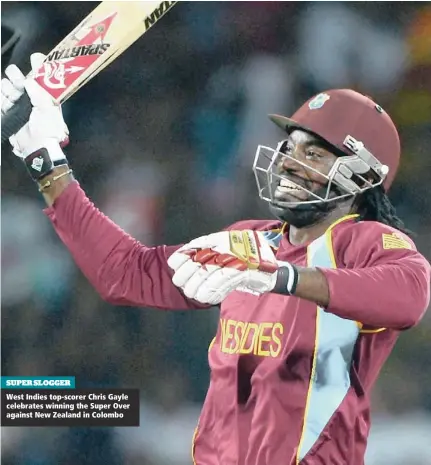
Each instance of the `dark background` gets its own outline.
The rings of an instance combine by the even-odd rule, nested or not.
[[[146,244],[179,243],[219,229],[238,219],[268,217],[267,205],[258,200],[251,167],[257,144],[275,145],[283,135],[266,118],[267,113],[291,114],[306,98],[327,88],[352,87],[374,97],[393,117],[400,129],[403,145],[402,166],[390,196],[408,227],[416,231],[418,248],[431,258],[431,201],[429,190],[431,171],[431,10],[429,2],[182,2],[125,53],[63,106],[72,139],[67,154],[81,185],[101,209],[126,230]],[[181,465],[189,463],[191,438],[208,383],[207,348],[216,327],[218,312],[161,312],[148,309],[116,308],[103,303],[71,260],[42,213],[43,203],[28,175],[8,147],[2,147],[2,375],[21,376],[76,376],[78,387],[132,387],[141,389],[141,427],[120,429],[76,428],[2,428],[2,459],[4,465],[112,465]],[[428,312],[421,325],[403,335],[377,383],[373,398],[373,426],[367,454],[367,465],[430,465],[431,461],[431,385],[430,367],[431,316]],[[2,25],[20,31],[21,39],[10,55],[13,62],[28,71],[28,57],[33,51],[49,52],[96,4],[92,2],[2,2]]]

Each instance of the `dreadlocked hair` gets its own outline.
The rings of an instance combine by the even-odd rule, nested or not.
[[[358,198],[356,210],[362,220],[367,221],[376,221],[392,227],[402,232],[410,237],[414,236],[414,233],[405,227],[404,223],[397,215],[395,208],[381,186],[377,186],[363,192]]]

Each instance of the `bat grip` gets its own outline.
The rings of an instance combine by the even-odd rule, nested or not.
[[[1,142],[2,144],[7,141],[10,137],[16,133],[28,122],[32,109],[32,105],[27,93],[24,93],[16,102],[10,110],[8,110],[6,114],[2,115],[1,120]]]

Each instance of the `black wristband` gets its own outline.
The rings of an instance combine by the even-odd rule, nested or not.
[[[51,173],[55,166],[67,164],[67,160],[65,159],[54,162],[51,159],[48,151],[45,147],[40,149],[25,158],[24,162],[25,162],[27,169],[33,180],[37,181],[41,179],[47,175]]]
[[[297,268],[291,264],[287,264],[281,267],[277,271],[277,278],[275,286],[272,292],[283,295],[294,295],[297,286],[299,275]]]

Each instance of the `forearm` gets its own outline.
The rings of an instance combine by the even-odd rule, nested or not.
[[[315,268],[308,268],[291,265],[285,262],[277,271],[275,284],[271,292],[283,295],[292,295],[315,303],[324,308],[328,305],[330,296],[328,283],[323,273]]]
[[[69,131],[63,117],[60,105],[33,79],[25,77],[19,69],[9,67],[5,72],[8,79],[2,79],[2,115],[7,112],[24,93],[29,97],[32,107],[28,122],[15,134],[9,140],[14,154],[22,160],[43,196],[48,207],[45,212],[50,219],[58,235],[69,251],[82,271],[104,299],[115,304],[158,307],[163,308],[194,308],[199,305],[189,302],[171,282],[171,271],[167,264],[167,258],[172,250],[165,246],[151,248],[147,247],[131,237],[98,210],[85,194],[73,177],[63,150],[69,140]],[[41,54],[33,54],[31,59],[32,69],[35,73],[39,69],[46,57]]]
[[[41,179],[38,183],[39,189],[41,192],[48,207],[51,207],[59,196],[60,196],[69,184],[74,181],[74,177],[72,173],[65,174],[71,169],[66,164],[61,166],[57,167],[48,175]],[[60,176],[62,176],[55,180],[53,179]],[[43,186],[47,186],[44,189]]]
[[[330,312],[347,319],[355,320],[374,327],[384,327],[396,329],[405,329],[415,325],[419,322],[428,306],[430,297],[430,287],[429,266],[425,260],[417,254],[417,256],[399,260],[398,262],[358,269],[322,269],[321,271],[325,276],[329,290],[329,303],[326,309]]]
[[[329,305],[330,295],[329,286],[324,274],[320,270],[313,268],[309,268],[297,267],[298,273],[298,281],[294,295],[297,297],[313,302],[324,308],[325,308]]]
[[[298,280],[294,295],[317,304],[327,311],[343,318],[357,321],[374,327],[407,328],[417,323],[423,315],[429,303],[429,268],[425,263],[410,263],[406,261],[404,264],[391,264],[355,270],[305,268],[297,267],[298,273]]]
[[[56,192],[49,195],[48,202],[53,202],[51,207],[45,210],[61,240],[69,250],[78,266],[101,296],[110,303],[118,305],[154,307],[164,309],[188,309],[205,307],[186,299],[172,283],[170,270],[167,264],[167,258],[176,247],[159,246],[150,248],[145,246],[130,236],[97,209],[76,182],[70,182]]]

